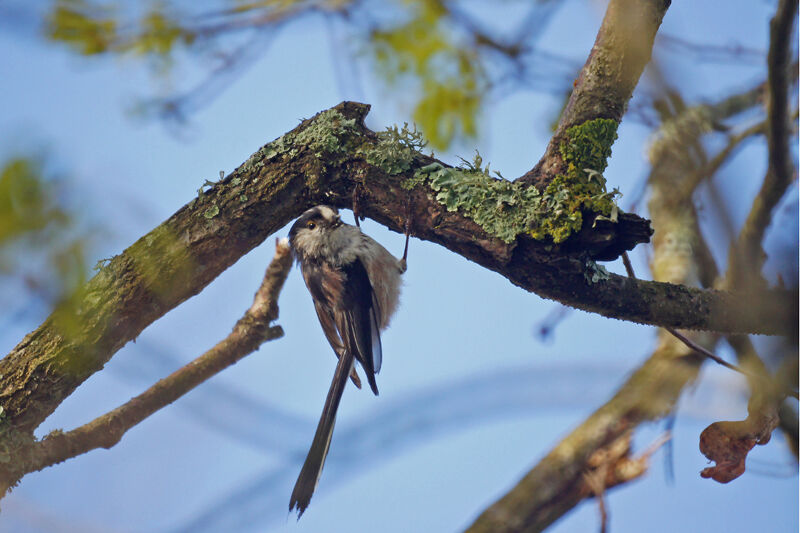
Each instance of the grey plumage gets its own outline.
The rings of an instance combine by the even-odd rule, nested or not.
[[[337,409],[349,375],[359,387],[359,382],[353,363],[358,361],[374,394],[379,394],[375,377],[383,364],[380,331],[386,328],[397,307],[401,282],[401,274],[406,270],[405,259],[398,260],[383,247],[356,227],[343,223],[336,209],[326,206],[318,206],[308,210],[299,217],[289,232],[289,241],[315,305],[315,309],[327,339],[339,359],[334,376],[312,444],[293,491],[290,502],[290,510],[297,509],[299,518],[307,507],[318,482],[330,445]]]

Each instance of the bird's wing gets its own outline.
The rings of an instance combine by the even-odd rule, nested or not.
[[[354,355],[364,369],[367,379],[374,394],[378,394],[375,375],[381,368],[382,354],[379,330],[380,312],[367,272],[362,262],[358,259],[341,268],[344,275],[342,296],[334,312],[334,320],[345,349]]]
[[[336,326],[333,311],[334,302],[340,301],[344,288],[344,274],[338,270],[325,263],[309,261],[303,264],[302,273],[307,286],[313,298],[316,312],[326,338],[339,359],[345,349]],[[361,389],[361,381],[353,365],[350,375],[352,382],[357,388]]]
[[[314,303],[318,318],[322,327],[324,333],[335,353],[337,357],[341,357],[344,351],[344,347],[336,327],[333,313],[330,309],[325,307],[316,300]],[[350,372],[350,377],[354,385],[361,390],[361,382],[354,365]]]

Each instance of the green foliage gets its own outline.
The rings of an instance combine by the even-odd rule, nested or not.
[[[117,23],[113,16],[113,11],[107,7],[82,0],[58,0],[48,16],[46,23],[46,34],[48,38],[65,43],[78,53],[85,55],[93,55],[108,52],[117,37]]]
[[[44,176],[41,166],[33,158],[13,157],[0,166],[0,283],[16,282],[21,281],[38,296],[43,296],[52,304],[65,300],[84,281],[86,268],[84,259],[87,236],[75,228],[74,216],[61,200],[57,182]]]
[[[390,84],[413,83],[421,92],[413,114],[414,120],[420,127],[435,149],[446,149],[458,135],[474,137],[477,131],[476,120],[485,93],[486,79],[476,54],[460,44],[446,26],[445,16],[446,12],[440,2],[433,0],[406,1],[410,8],[410,19],[399,25],[383,30],[374,31],[370,36],[371,49],[379,71]]]
[[[168,62],[171,54],[179,43],[189,46],[195,42],[196,33],[178,23],[178,18],[168,15],[165,7],[160,3],[154,3],[135,25],[123,24],[117,20],[118,10],[108,5],[86,0],[57,0],[46,21],[46,36],[55,42],[63,42],[75,51],[83,55],[96,55],[110,52],[119,53],[131,52],[141,56],[152,56]],[[123,32],[122,27],[132,28]]]
[[[376,17],[386,23],[376,23],[367,30],[353,25],[354,32],[361,32],[369,55],[374,59],[378,72],[389,84],[414,97],[413,119],[437,150],[447,149],[458,137],[474,137],[477,133],[477,121],[488,86],[488,79],[479,50],[486,42],[478,36],[455,31],[449,6],[439,0],[396,0],[387,5],[368,3],[360,8],[379,10],[396,10],[398,17]],[[146,9],[116,0],[51,0],[52,6],[46,14],[45,35],[51,40],[65,45],[80,55],[127,54],[150,59],[158,74],[169,72],[176,50],[223,51],[229,48],[224,35],[250,27],[265,28],[298,18],[312,10],[348,12],[354,0],[231,0],[228,9],[207,8],[201,2],[179,7],[177,2],[150,0]],[[202,59],[214,54],[198,54]]]
[[[140,55],[152,55],[168,57],[176,45],[180,43],[190,45],[195,41],[195,33],[183,28],[174,20],[168,17],[160,8],[155,7],[143,16],[140,33],[128,44],[134,52]]]
[[[43,179],[40,168],[31,160],[17,156],[8,161],[0,172],[0,247],[5,242],[24,235],[30,235],[50,227],[67,222],[68,216],[55,202],[51,188]]]
[[[475,137],[477,130],[476,118],[482,104],[483,94],[476,89],[477,81],[471,72],[462,78],[443,81],[428,79],[423,80],[423,94],[416,106],[413,113],[414,119],[431,140],[431,144],[438,149],[446,149],[457,136]]]

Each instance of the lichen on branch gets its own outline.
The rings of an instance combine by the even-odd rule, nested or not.
[[[458,211],[477,223],[488,233],[509,244],[523,233],[539,240],[552,239],[554,243],[561,243],[582,227],[584,212],[591,212],[615,221],[618,209],[614,201],[619,191],[607,192],[602,172],[606,168],[612,145],[616,138],[616,122],[609,119],[596,119],[568,129],[560,148],[568,169],[566,174],[556,176],[543,192],[530,184],[505,180],[499,173],[497,178],[491,176],[488,167],[483,168],[479,154],[473,162],[455,168],[436,163],[419,168],[403,186],[410,189],[424,182],[436,193],[435,198],[451,212]]]

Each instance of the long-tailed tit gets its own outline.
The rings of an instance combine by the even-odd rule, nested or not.
[[[374,394],[379,394],[374,376],[380,371],[382,359],[380,331],[386,328],[398,305],[401,281],[401,275],[405,272],[408,236],[406,231],[406,248],[403,258],[398,260],[383,247],[356,227],[343,223],[335,207],[317,206],[306,211],[296,220],[289,233],[290,245],[300,266],[325,335],[338,358],[338,362],[312,444],[291,496],[290,511],[296,508],[299,518],[308,506],[319,479],[329,449],[337,411],[348,377],[360,388],[360,382],[354,368],[354,360],[358,361]]]

